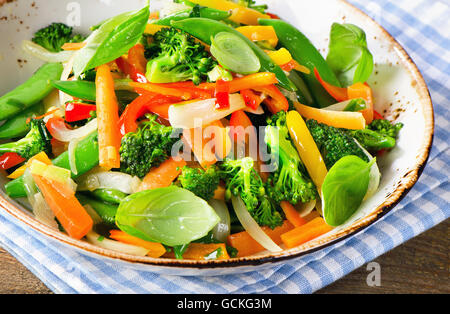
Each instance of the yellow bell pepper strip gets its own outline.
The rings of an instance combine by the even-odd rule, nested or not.
[[[86,42],[81,42],[79,43],[65,43],[61,48],[62,50],[69,51],[76,51],[82,49],[86,44]]]
[[[144,33],[148,34],[153,35],[159,31],[163,28],[168,26],[159,25],[155,24],[147,24],[145,29]]]
[[[364,117],[368,125],[373,121],[374,117],[374,113],[373,96],[372,89],[367,84],[359,83],[355,83],[347,88],[348,99],[363,98],[366,102],[366,109],[360,111]]]
[[[320,193],[321,187],[328,172],[322,156],[314,140],[307,127],[305,122],[299,113],[295,111],[290,111],[287,115],[287,124],[289,131],[300,157],[304,164],[310,176]]]
[[[98,67],[96,78],[96,99],[97,111],[98,131],[99,153],[99,163],[102,168],[109,170],[115,168],[120,168],[120,156],[119,151],[121,143],[121,135],[119,129],[119,115],[118,102],[115,94],[114,85],[114,81],[109,66],[105,64]]]
[[[309,119],[313,119],[321,123],[338,128],[353,129],[353,130],[364,129],[366,126],[366,121],[362,113],[358,112],[339,111],[335,111],[319,109],[303,105],[297,102],[293,102],[296,109],[304,118]]]
[[[193,3],[198,4],[202,6],[224,11],[232,10],[232,14],[228,19],[237,23],[248,25],[258,25],[258,19],[270,19],[269,15],[261,13],[253,9],[248,8],[237,4],[231,1],[221,0],[189,0]]]
[[[272,26],[242,26],[235,29],[238,31],[249,39],[256,42],[257,41],[267,41],[272,47],[276,47],[278,43],[278,38],[274,29]]]
[[[299,64],[298,62],[294,60],[290,52],[285,48],[280,48],[279,50],[273,51],[266,51],[266,52],[270,57],[277,65],[281,66],[282,69],[289,72],[293,69],[306,74],[310,74],[310,72],[309,68]]]
[[[48,165],[51,165],[52,163],[50,159],[45,152],[41,152],[36,155],[30,158],[27,162],[27,163],[18,168],[12,173],[7,177],[11,179],[16,179],[22,176],[29,165],[35,160],[42,162]]]
[[[319,217],[314,219],[313,220],[286,233],[281,235],[281,239],[288,249],[300,245],[320,236],[332,230],[333,228],[325,223],[323,218]]]
[[[110,230],[110,238],[123,243],[137,246],[142,247],[150,251],[146,255],[154,258],[158,258],[165,254],[166,250],[164,246],[160,243],[152,242],[141,239],[130,235],[122,231],[118,230]]]

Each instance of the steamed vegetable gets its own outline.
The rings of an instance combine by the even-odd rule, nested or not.
[[[179,178],[182,187],[192,192],[199,197],[200,197],[207,201],[211,199],[214,195],[215,191],[218,187],[220,180],[221,176],[218,168],[213,165],[205,170],[197,168],[184,167],[181,174]]]
[[[54,52],[58,52],[62,51],[62,46],[66,43],[76,43],[80,42],[84,40],[84,36],[77,34],[73,34],[73,28],[65,24],[61,23],[53,23],[48,26],[37,31],[34,35],[32,41],[37,44],[38,44],[49,51]]]

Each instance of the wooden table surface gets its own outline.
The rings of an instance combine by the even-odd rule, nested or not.
[[[369,273],[365,265],[340,280],[317,292],[321,294],[348,293],[405,293],[409,294],[418,293],[450,293],[449,270],[450,266],[449,251],[449,237],[450,219],[376,259],[375,262],[379,263],[381,270],[381,287],[369,287],[365,281]],[[0,294],[46,294],[51,292],[44,284],[9,254],[0,248]]]

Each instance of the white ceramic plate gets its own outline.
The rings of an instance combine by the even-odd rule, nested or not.
[[[341,0],[317,0],[313,1],[279,0],[267,0],[271,11],[292,23],[305,33],[325,56],[327,50],[330,27],[333,22],[346,22],[356,24],[366,31],[369,48],[374,55],[376,66],[373,74],[369,82],[374,89],[375,109],[392,121],[404,123],[397,146],[393,151],[378,160],[382,174],[381,184],[377,193],[363,204],[358,212],[344,225],[323,236],[298,247],[278,253],[265,252],[254,256],[224,261],[182,261],[132,256],[102,249],[81,241],[74,240],[64,234],[49,228],[36,221],[19,203],[5,195],[3,186],[6,181],[5,175],[0,175],[1,194],[0,206],[19,220],[53,240],[100,259],[113,259],[126,265],[159,273],[183,275],[214,275],[244,272],[285,262],[337,242],[361,230],[375,221],[394,207],[416,182],[427,160],[432,143],[434,124],[432,103],[425,83],[416,66],[404,50],[386,31],[358,9]],[[0,7],[0,94],[5,93],[24,81],[36,70],[40,62],[22,52],[20,46],[22,40],[31,38],[34,31],[53,22],[77,22],[78,12],[81,24],[76,30],[87,32],[90,26],[117,14],[142,7],[145,1],[133,0],[79,0],[75,2],[68,0],[17,0]]]

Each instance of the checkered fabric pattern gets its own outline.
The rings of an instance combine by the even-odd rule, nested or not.
[[[429,161],[420,179],[407,196],[388,215],[358,234],[336,244],[283,265],[262,271],[256,271],[243,274],[212,277],[183,277],[160,275],[150,272],[136,270],[83,255],[76,251],[48,240],[0,210],[0,244],[20,261],[56,293],[248,293],[311,293],[328,285],[368,262],[448,218],[450,213],[449,165],[450,157],[448,135],[450,117],[448,108],[450,72],[450,6],[448,0],[351,0],[350,2],[369,14],[392,34],[406,49],[421,70],[429,87],[434,103],[436,122],[435,138]]]

